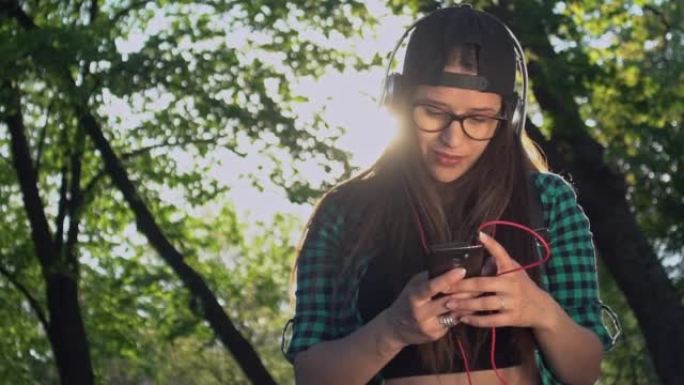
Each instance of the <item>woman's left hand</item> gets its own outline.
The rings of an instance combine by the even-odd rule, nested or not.
[[[539,329],[552,328],[553,321],[562,310],[552,296],[538,286],[523,269],[511,272],[504,273],[520,267],[519,263],[512,259],[506,250],[493,238],[480,232],[480,240],[493,257],[496,263],[498,275],[493,277],[477,277],[465,279],[459,282],[452,288],[451,292],[478,293],[493,293],[494,295],[481,296],[474,298],[455,300],[447,303],[447,307],[453,301],[453,310],[466,311],[496,311],[495,313],[479,315],[474,314],[463,317],[459,320],[466,324],[478,327],[496,327],[505,326],[528,327]]]

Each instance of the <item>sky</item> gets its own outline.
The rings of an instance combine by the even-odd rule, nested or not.
[[[385,70],[384,66],[365,71],[358,71],[351,67],[342,72],[333,69],[319,79],[304,78],[291,85],[294,94],[305,96],[310,101],[293,105],[297,117],[305,120],[315,111],[324,109],[324,117],[331,127],[341,126],[347,131],[336,143],[337,147],[351,153],[351,165],[362,168],[368,167],[380,154],[393,135],[394,123],[388,112],[374,101],[380,96]],[[238,157],[224,149],[208,155],[206,159],[219,159],[208,175],[229,187],[228,200],[234,204],[241,220],[248,224],[258,221],[269,223],[277,212],[294,214],[304,221],[312,212],[312,206],[308,204],[297,205],[288,201],[283,190],[262,177],[266,191],[260,191],[253,187],[250,181],[240,178],[236,171],[265,175],[269,172],[257,171],[257,165],[265,162],[263,157],[255,147],[245,158]],[[413,20],[406,16],[393,15],[380,0],[366,1],[366,7],[380,20],[377,26],[362,37],[350,38],[338,38],[335,42],[335,47],[351,51],[368,60],[378,53],[383,56],[392,49],[406,28]],[[110,126],[123,130],[135,129],[142,121],[152,119],[154,109],[165,109],[171,99],[161,94],[155,97],[156,103],[145,104],[145,110],[138,112],[132,111],[138,103],[119,99],[105,92],[104,98],[106,106],[101,115],[107,117]],[[118,51],[124,55],[141,50],[148,37],[170,27],[171,20],[165,17],[163,12],[158,12],[145,30],[133,29],[126,39],[118,39],[116,43]],[[319,183],[324,180],[331,182],[332,178],[319,169],[314,167],[300,170],[309,181]],[[162,199],[176,205],[187,206],[180,191],[162,191]],[[243,39],[243,35],[249,33],[251,38],[255,38],[252,31],[227,31],[226,40],[231,47]],[[193,162],[186,153],[178,151],[179,169],[192,167]],[[144,242],[134,225],[125,231],[129,240],[137,239]],[[196,210],[193,215],[209,213],[225,202],[216,203]],[[303,38],[315,40],[317,36],[304,29],[302,33]],[[402,48],[395,59],[396,65],[401,66]],[[252,228],[247,230],[249,237],[249,232],[259,230]],[[247,51],[248,59],[252,52]]]
[[[319,79],[306,78],[292,85],[294,93],[306,96],[311,101],[294,106],[298,116],[308,116],[313,112],[325,107],[324,117],[331,126],[343,126],[347,132],[337,141],[337,147],[351,153],[353,165],[362,168],[369,167],[380,154],[392,136],[394,125],[392,118],[386,110],[378,106],[375,100],[380,94],[385,70],[384,66],[361,72],[349,67],[344,73],[333,70]],[[245,221],[267,221],[277,212],[292,213],[304,219],[311,214],[312,207],[306,204],[298,205],[290,203],[279,188],[267,185],[266,191],[261,192],[252,187],[248,181],[232,178],[235,168],[248,173],[258,161],[260,154],[250,153],[247,158],[232,157],[228,156],[220,167],[214,170],[213,175],[231,186],[229,195]],[[339,43],[345,48],[353,49],[355,53],[367,59],[379,52],[383,55],[391,49],[412,20],[405,16],[397,16],[385,9],[380,1],[368,1],[367,6],[380,20],[378,27],[363,38],[351,38]],[[309,180],[316,182],[331,179],[317,169],[303,170]],[[399,64],[402,55],[397,55]]]

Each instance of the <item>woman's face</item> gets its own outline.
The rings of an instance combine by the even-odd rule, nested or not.
[[[452,182],[469,170],[485,150],[491,140],[475,140],[468,137],[459,122],[454,120],[446,128],[439,132],[425,132],[419,129],[414,119],[413,124],[424,165],[434,180],[444,183]],[[426,86],[422,85],[417,87],[413,97],[413,103],[427,104],[422,113],[429,117],[445,112],[460,115],[475,115],[493,117],[499,117],[502,103],[501,95],[460,88],[437,86]],[[496,129],[495,125],[487,136],[491,136]],[[449,71],[448,66],[444,71]]]

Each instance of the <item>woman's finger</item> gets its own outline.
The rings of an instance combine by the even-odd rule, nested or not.
[[[479,232],[479,239],[495,260],[498,274],[518,268],[521,265],[511,257],[503,246],[493,238],[487,235],[483,232]]]
[[[411,298],[414,303],[421,304],[431,300],[436,295],[445,291],[449,288],[454,286],[464,278],[466,273],[465,269],[461,268],[457,268],[418,285]]]
[[[506,291],[506,280],[502,277],[474,277],[459,281],[451,289],[455,292],[481,293],[486,292],[501,292]]]
[[[470,311],[501,311],[510,310],[510,303],[507,304],[506,298],[501,295],[489,295],[487,296],[482,296],[477,298],[465,299],[452,299],[446,302],[445,305],[449,310]]]
[[[463,316],[458,320],[461,322],[468,325],[478,327],[491,327],[514,326],[518,325],[512,325],[512,319],[511,313],[503,312],[498,312],[492,314],[482,315],[470,314],[472,315]]]

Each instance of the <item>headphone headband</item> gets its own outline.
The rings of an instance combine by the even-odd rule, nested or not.
[[[522,83],[521,98],[515,91],[511,97],[505,97],[507,117],[510,121],[516,133],[519,134],[523,131],[527,111],[528,83],[528,77],[524,52],[520,43],[511,30],[499,19],[491,14],[487,13],[488,16],[504,29],[510,38],[515,56],[515,71],[521,74]],[[442,8],[423,16],[409,25],[395,45],[388,58],[383,84],[382,91],[379,101],[380,105],[391,105],[395,103],[397,98],[398,90],[405,82],[404,76],[400,73],[394,73],[390,74],[391,66],[399,49],[409,34],[418,26],[427,19],[439,13],[461,8],[473,8],[468,4],[464,4],[454,7]],[[459,87],[476,89],[481,90],[482,83],[480,79],[471,79]],[[446,84],[454,86],[453,84]]]

